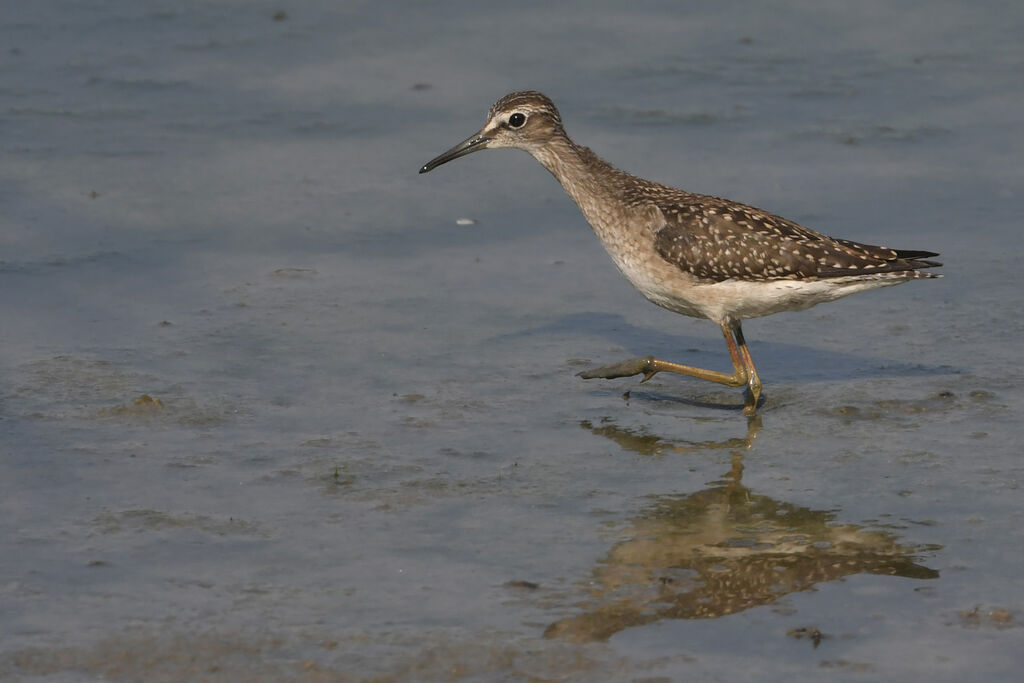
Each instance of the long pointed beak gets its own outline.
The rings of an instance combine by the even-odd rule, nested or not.
[[[419,171],[420,174],[425,173],[445,163],[479,150],[484,149],[492,139],[477,133],[456,145],[450,149],[425,164]]]

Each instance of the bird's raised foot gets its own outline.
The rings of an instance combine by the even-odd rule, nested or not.
[[[652,356],[646,356],[631,359],[615,364],[594,368],[579,372],[576,376],[586,379],[612,379],[643,374],[643,383],[659,372],[667,372],[704,379],[728,386],[736,387],[745,386],[745,403],[743,413],[750,418],[756,416],[762,393],[760,380],[755,372],[749,372],[740,365],[736,365],[732,374],[692,367],[658,359]]]
[[[644,374],[643,382],[648,380],[660,371],[655,365],[657,359],[651,356],[631,359],[615,364],[594,368],[577,373],[578,376],[584,379],[611,379],[631,376],[639,374]]]

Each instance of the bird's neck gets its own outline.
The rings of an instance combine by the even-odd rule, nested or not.
[[[587,220],[597,229],[602,211],[621,202],[622,191],[630,176],[614,167],[599,157],[588,148],[576,144],[565,136],[555,138],[540,148],[530,150],[532,155],[553,174],[573,200],[577,203]]]
[[[636,178],[610,165],[587,148],[577,145],[567,138],[560,137],[546,143],[542,148],[530,150],[534,157],[552,173],[579,207],[585,218],[621,272],[643,292],[647,291],[646,284],[636,279],[642,269],[637,269],[636,255],[653,249],[653,235],[649,229],[656,207],[635,202],[631,197],[630,188],[638,182]]]

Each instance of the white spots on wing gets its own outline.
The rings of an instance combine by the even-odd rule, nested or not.
[[[692,194],[660,186],[645,186],[642,181],[632,178],[628,201],[637,206],[656,206],[665,224],[655,231],[656,248],[663,258],[685,272],[708,281],[747,281],[754,282],[770,280],[803,281],[875,278],[889,272],[904,278],[909,277],[905,266],[893,250],[828,237],[780,217],[714,197]]]

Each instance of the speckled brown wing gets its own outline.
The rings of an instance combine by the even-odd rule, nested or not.
[[[930,257],[940,256],[935,252],[916,250],[902,250],[865,244],[852,241],[834,238],[826,238],[831,240],[851,251],[864,253],[866,258],[875,259],[882,264],[868,272],[898,272],[943,266],[941,262],[930,260]],[[818,272],[818,277],[838,277],[864,274],[868,269],[864,268],[843,270],[834,268],[823,268]],[[939,275],[927,273],[920,273],[920,277],[940,277]]]
[[[664,224],[655,230],[655,248],[662,258],[697,277],[713,281],[733,279],[750,280],[840,278],[909,271],[942,265],[936,262],[922,259],[938,254],[921,251],[903,251],[831,238],[808,229],[796,223],[751,207],[713,197],[691,194],[666,188],[655,202],[664,218]]]

